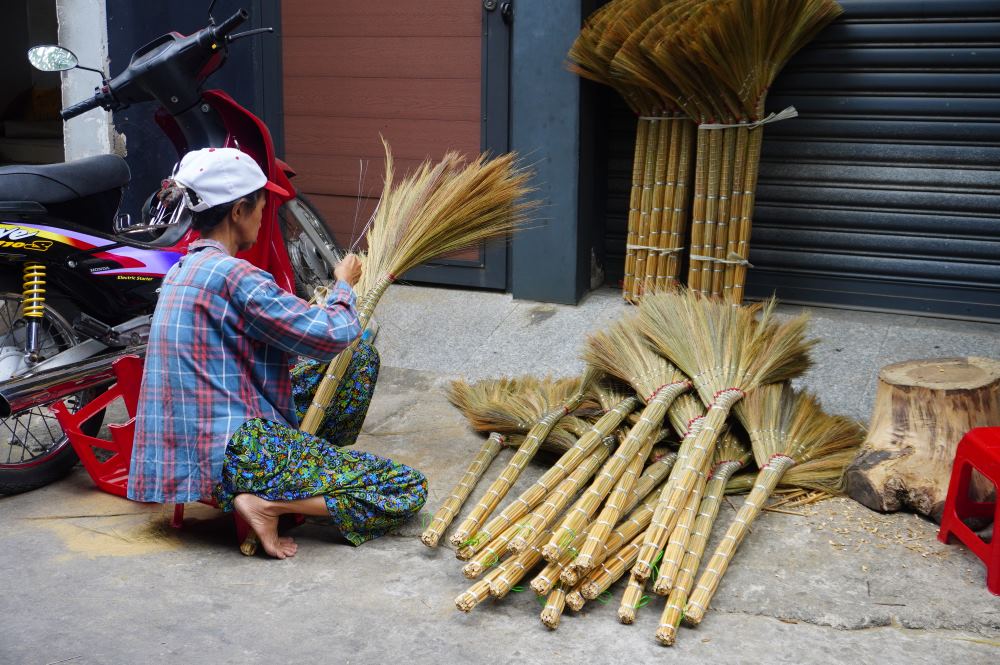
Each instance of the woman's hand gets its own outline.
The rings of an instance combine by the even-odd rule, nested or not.
[[[352,287],[356,285],[360,278],[362,273],[362,263],[359,257],[355,254],[347,254],[337,265],[334,270],[334,277],[339,280],[345,281]]]

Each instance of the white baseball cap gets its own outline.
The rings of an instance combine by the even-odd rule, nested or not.
[[[216,206],[235,201],[262,188],[282,196],[289,196],[289,191],[269,181],[254,159],[249,155],[235,148],[205,148],[187,153],[178,163],[172,176],[173,180],[194,191],[199,199],[198,204],[186,197],[187,208],[195,212],[200,212]]]

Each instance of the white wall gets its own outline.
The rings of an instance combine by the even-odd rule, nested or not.
[[[78,57],[81,64],[106,71],[108,66],[107,31],[105,0],[56,0],[56,8],[59,25],[59,44],[73,51]],[[102,109],[95,109],[64,123],[64,140],[66,159],[71,160],[115,151],[124,155],[124,139],[114,132],[110,114]],[[72,70],[62,74],[62,97],[64,107],[93,96],[95,87],[101,84],[99,74],[83,70]]]

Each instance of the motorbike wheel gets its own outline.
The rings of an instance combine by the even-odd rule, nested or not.
[[[7,418],[0,418],[0,495],[21,493],[44,486],[66,475],[77,462],[78,457],[48,406],[42,404]],[[16,278],[0,278],[0,383],[9,378],[23,363],[23,346],[26,324],[21,311],[22,295],[19,291]],[[70,323],[79,311],[68,301],[51,292],[46,300],[41,353],[45,358],[79,343]],[[90,390],[75,394],[65,401],[72,411],[93,398],[96,391]],[[98,414],[83,426],[85,433],[93,435],[99,431],[103,414]]]
[[[344,253],[328,229],[317,209],[302,195],[297,195],[295,199],[288,201],[279,208],[278,213],[280,227],[295,274],[296,291],[298,296],[307,300],[311,298],[316,287],[325,285],[332,281],[333,269]]]

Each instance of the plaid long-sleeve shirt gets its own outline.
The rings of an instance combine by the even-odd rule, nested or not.
[[[203,239],[191,244],[188,254],[166,274],[153,318],[139,400],[128,488],[129,499],[147,502],[176,503],[208,498],[221,475],[225,449],[232,434],[248,419],[261,418],[298,427],[291,392],[290,365],[298,355],[329,361],[361,333],[352,289],[344,282],[338,282],[324,307],[313,307],[277,286],[270,274],[228,254],[221,243]]]

